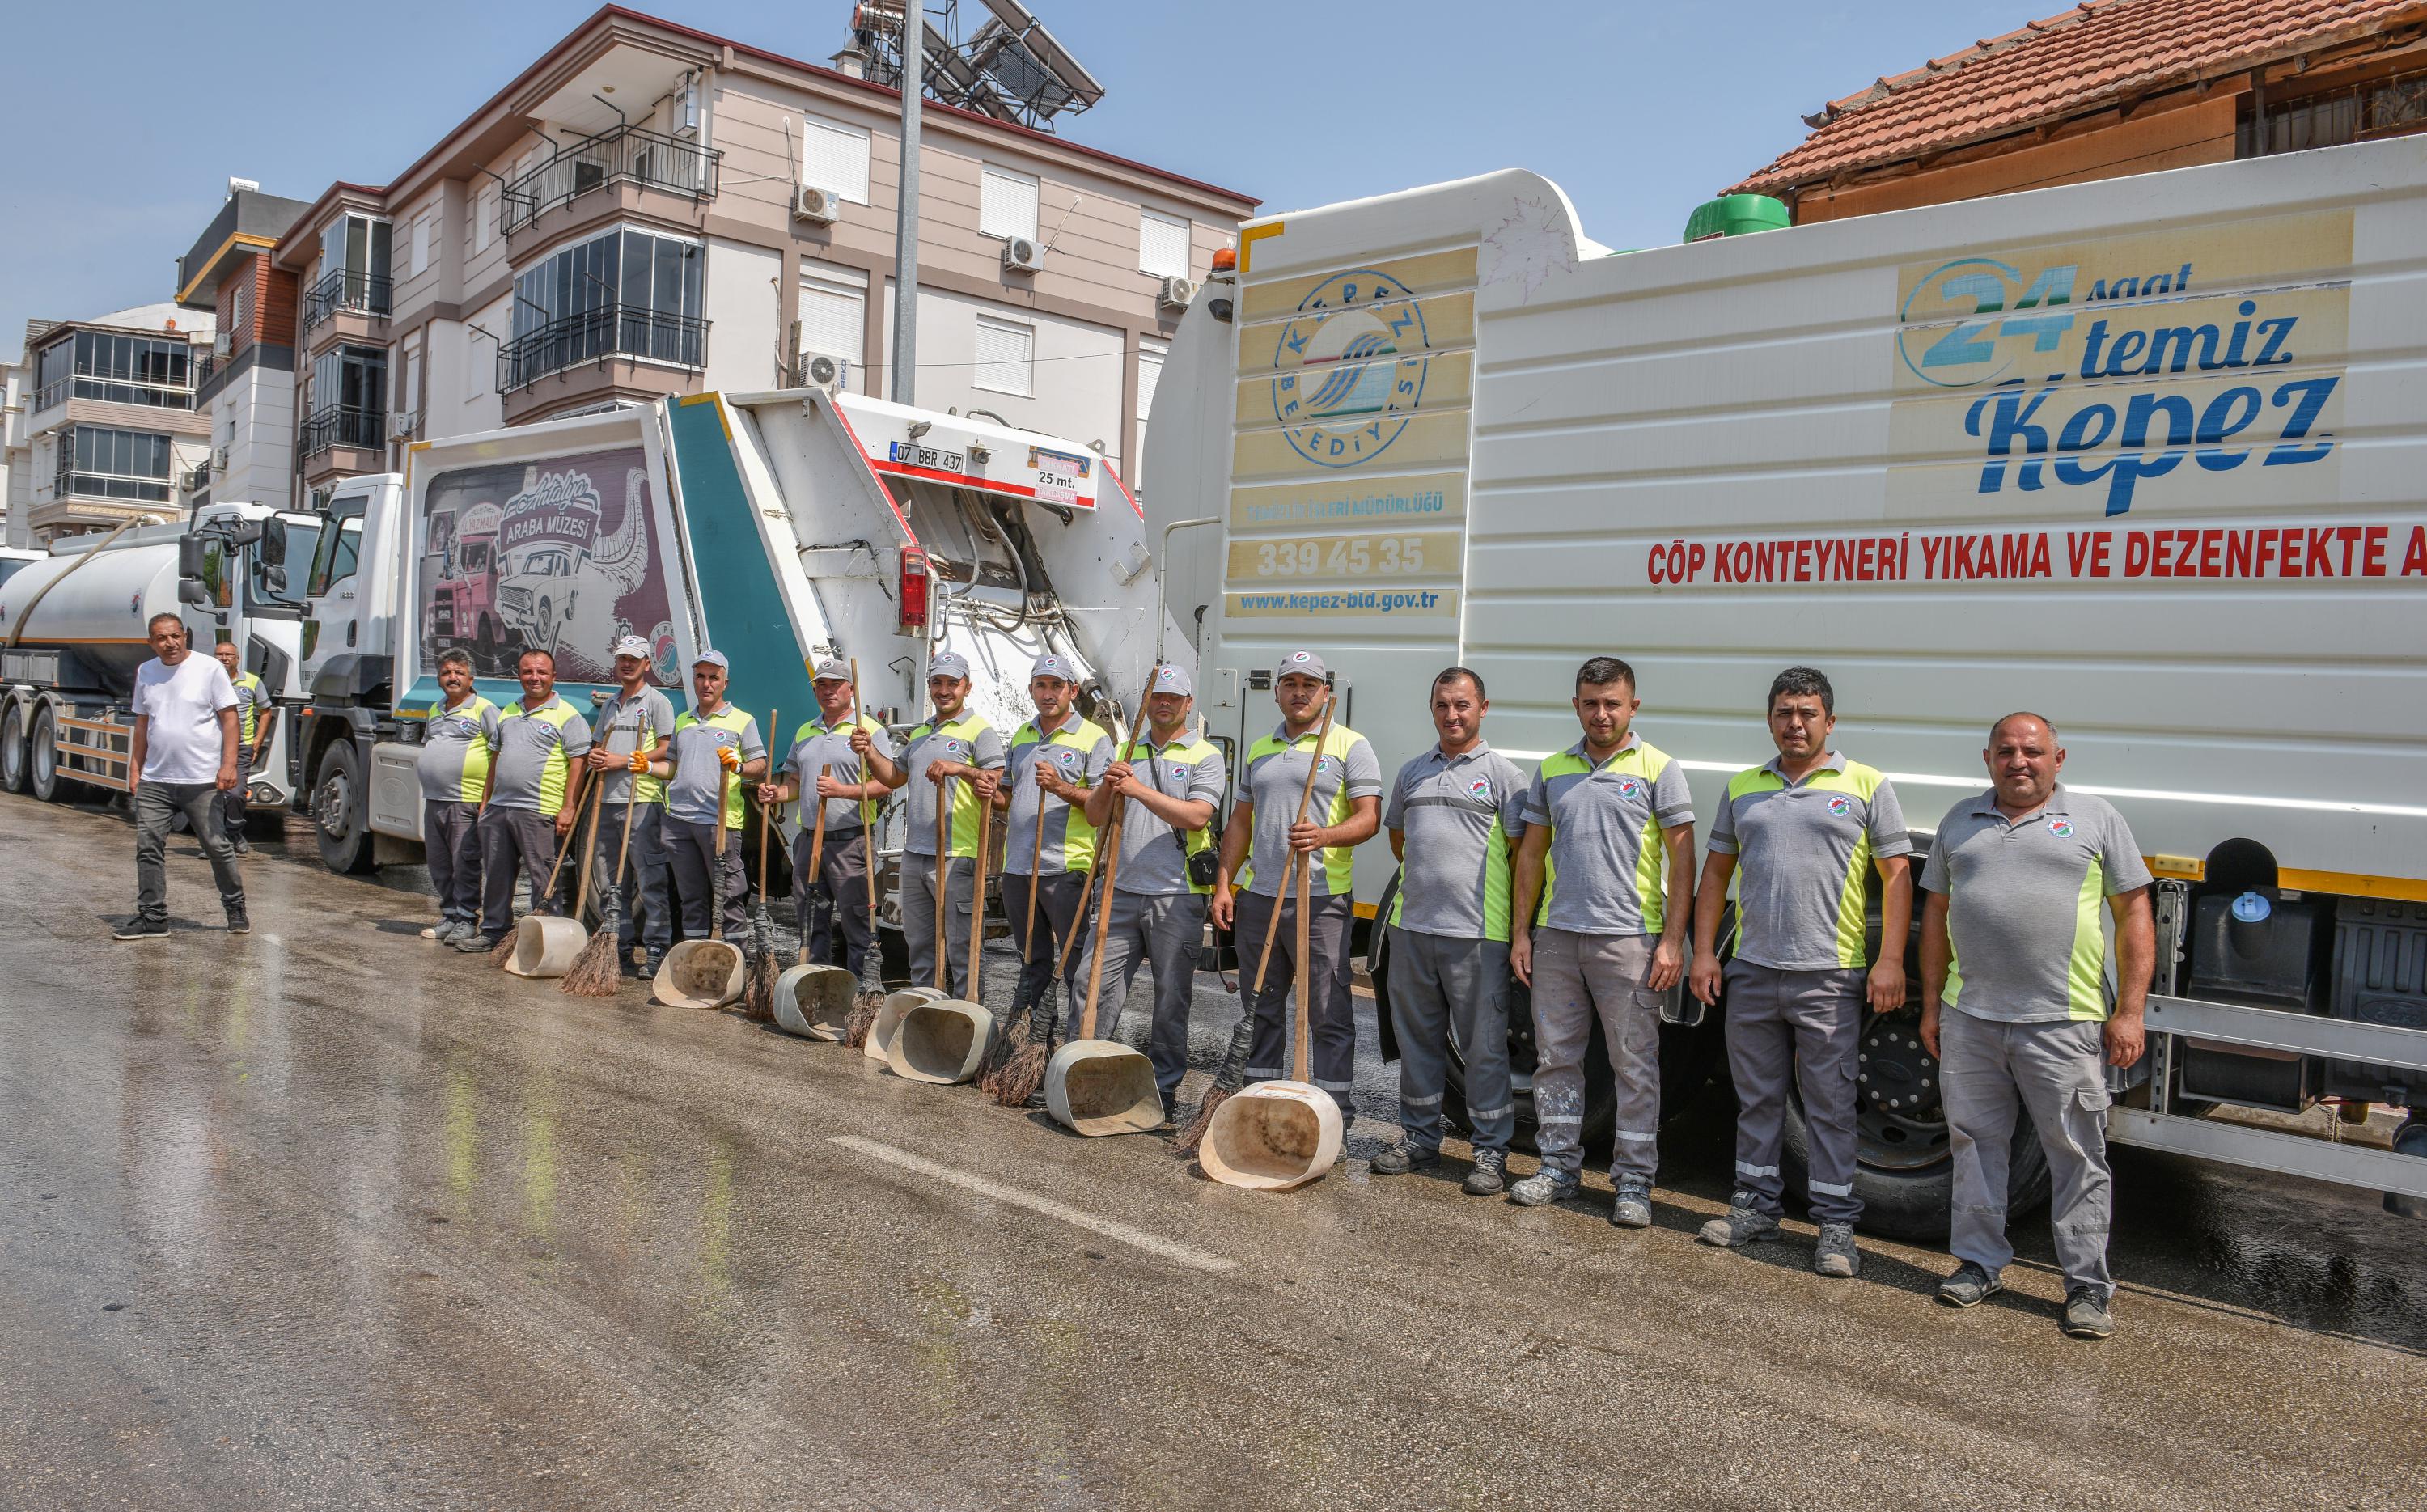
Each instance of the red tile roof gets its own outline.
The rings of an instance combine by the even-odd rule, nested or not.
[[[1854,170],[1898,162],[2107,108],[2130,97],[2229,74],[2313,48],[2353,41],[2427,18],[2427,0],[2094,0],[1893,77],[1827,106],[1805,140],[1727,192],[1773,192]]]

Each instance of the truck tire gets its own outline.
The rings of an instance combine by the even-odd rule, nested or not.
[[[23,794],[27,790],[30,765],[24,705],[13,701],[0,718],[0,789],[12,794]]]
[[[375,870],[375,840],[367,822],[367,788],[361,757],[351,740],[339,739],[322,754],[312,792],[311,812],[320,857],[329,870],[342,874],[363,874]]]
[[[45,705],[35,713],[27,744],[28,785],[31,795],[43,802],[60,803],[68,800],[72,782],[59,772],[55,712]]]

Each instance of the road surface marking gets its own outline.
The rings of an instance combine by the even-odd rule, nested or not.
[[[830,1142],[888,1163],[949,1183],[961,1189],[1010,1204],[1079,1227],[1191,1268],[1210,1272],[1222,1272],[1236,1268],[1236,1260],[1193,1248],[1111,1219],[1094,1215],[1047,1197],[969,1175],[896,1147],[856,1136],[830,1136]]]

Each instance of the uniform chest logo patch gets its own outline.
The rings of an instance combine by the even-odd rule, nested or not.
[[[1051,758],[1056,769],[1067,778],[1075,778],[1082,770],[1081,753],[1065,748],[1053,752]]]
[[[1618,795],[1622,799],[1631,801],[1638,797],[1644,789],[1640,780],[1632,776],[1625,776],[1619,779],[1617,786]]]
[[[2050,816],[2046,821],[2046,826],[2050,834],[2060,838],[2070,838],[2075,833],[2075,828],[2070,819],[2061,816]]]
[[[1479,776],[1468,782],[1466,789],[1469,796],[1481,802],[1490,803],[1495,799],[1490,778]]]
[[[1827,807],[1830,814],[1836,817],[1844,817],[1849,814],[1852,806],[1850,801],[1843,795],[1832,795],[1827,801]]]
[[[940,737],[937,741],[939,759],[957,760],[963,756],[966,748],[961,740],[949,737]]]

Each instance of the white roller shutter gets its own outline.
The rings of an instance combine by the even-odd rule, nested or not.
[[[976,319],[974,369],[971,382],[975,387],[1019,396],[1033,396],[1033,359],[1034,333],[1032,327],[980,315]]]
[[[803,184],[825,188],[847,200],[866,203],[870,194],[870,138],[867,131],[803,118],[804,141]]]
[[[1036,238],[1038,218],[1038,182],[1035,177],[985,166],[982,169],[980,234],[990,236]]]
[[[1141,249],[1139,266],[1142,271],[1161,277],[1187,276],[1190,263],[1191,231],[1190,221],[1163,215],[1155,211],[1142,209],[1140,224]]]
[[[850,364],[853,387],[862,386],[865,307],[865,293],[816,279],[804,279],[801,288],[799,313],[802,355],[820,353],[839,357]]]

